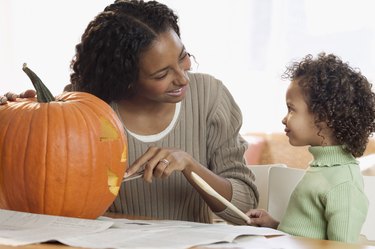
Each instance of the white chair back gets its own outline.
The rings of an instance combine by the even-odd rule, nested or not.
[[[255,176],[255,184],[257,187],[259,194],[259,199],[258,208],[264,209],[267,210],[268,204],[268,194],[269,174],[269,169],[273,167],[281,167],[285,168],[288,167],[284,164],[268,164],[266,165],[248,165],[248,166],[254,174]]]
[[[371,241],[375,241],[375,176],[363,176],[364,180],[364,191],[369,201],[369,205],[368,212],[365,222],[362,228],[361,233],[362,235],[366,236],[367,240]]]
[[[306,170],[296,168],[292,168],[286,167],[287,168],[279,167],[273,167],[269,169],[268,200],[268,211],[272,217],[279,221],[280,221],[285,213],[291,194],[300,180],[304,174]]]

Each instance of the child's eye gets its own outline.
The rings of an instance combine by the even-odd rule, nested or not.
[[[288,106],[287,107],[288,113],[295,111],[294,110],[292,107]]]

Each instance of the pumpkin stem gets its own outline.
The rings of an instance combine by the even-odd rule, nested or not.
[[[25,72],[32,82],[33,85],[36,91],[37,97],[38,102],[43,103],[45,103],[55,101],[55,98],[49,90],[43,83],[39,77],[30,69],[28,68],[26,63],[24,63],[23,66],[22,70]]]

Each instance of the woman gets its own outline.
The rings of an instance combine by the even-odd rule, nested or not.
[[[91,21],[82,36],[82,40],[76,47],[76,55],[71,64],[73,71],[68,89],[92,93],[109,103],[117,113],[123,124],[128,136],[129,166],[126,177],[144,169],[143,178],[124,182],[117,198],[110,208],[111,212],[165,219],[185,220],[208,223],[212,221],[210,209],[223,219],[235,224],[245,224],[242,220],[213,197],[201,190],[192,180],[191,171],[196,172],[223,196],[243,211],[256,207],[258,202],[258,193],[253,181],[254,177],[242,158],[248,144],[238,135],[242,122],[242,115],[232,96],[220,81],[209,75],[188,73],[191,66],[189,54],[181,41],[179,27],[177,23],[178,17],[166,6],[154,1],[146,2],[135,0],[133,1],[118,1],[108,6]]]

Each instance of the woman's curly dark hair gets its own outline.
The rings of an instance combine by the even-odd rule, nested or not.
[[[296,80],[301,88],[310,111],[315,115],[315,124],[322,122],[326,122],[328,127],[332,129],[334,135],[338,143],[343,145],[344,149],[356,157],[362,156],[366,148],[369,138],[375,130],[375,96],[372,90],[372,86],[359,70],[351,68],[349,65],[333,54],[320,53],[315,60],[312,55],[307,55],[302,61],[294,63],[286,69],[282,77],[292,80]]]
[[[145,2],[141,0],[119,0],[105,8],[103,12],[99,13],[89,24],[81,38],[81,42],[76,47],[76,53],[74,58],[71,63],[71,68],[73,72],[71,75],[72,90],[90,92],[108,103],[133,96],[136,91],[136,83],[138,78],[139,68],[139,58],[141,53],[146,50],[159,34],[172,29],[180,36],[179,27],[177,23],[178,19],[174,12],[165,5],[154,1]]]

